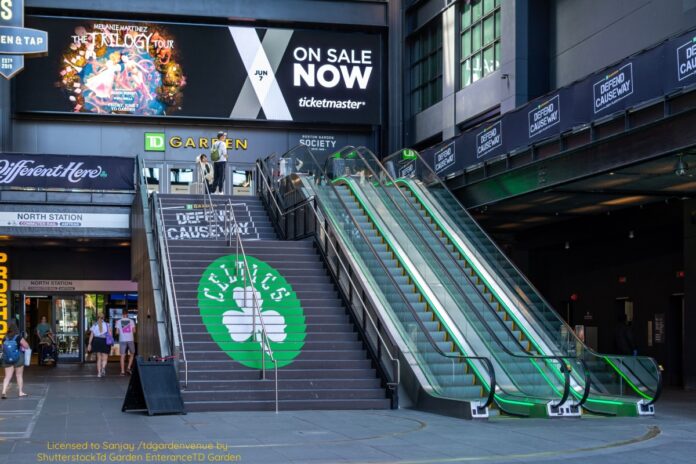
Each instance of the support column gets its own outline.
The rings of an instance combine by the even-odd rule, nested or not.
[[[693,335],[696,331],[696,200],[684,201],[684,268],[685,274],[684,283],[685,305],[683,330],[684,334],[683,357],[683,371],[684,385],[686,389],[696,389],[696,339]]]
[[[456,69],[456,48],[458,41],[456,37],[456,5],[454,2],[450,7],[446,9],[442,15],[443,42],[442,65],[443,72],[442,79],[442,136],[443,140],[456,136],[456,99],[455,95],[457,87],[456,78],[457,74]]]
[[[404,79],[404,37],[403,26],[405,18],[401,0],[394,0],[389,2],[388,7],[389,36],[388,45],[388,58],[389,62],[388,69],[389,75],[386,80],[389,84],[386,89],[388,96],[389,121],[388,128],[388,147],[382,154],[392,153],[404,146],[404,129],[403,125],[404,117],[404,89],[403,85]]]
[[[12,137],[11,104],[11,98],[10,93],[11,86],[10,81],[0,77],[0,152],[8,152],[12,151]]]

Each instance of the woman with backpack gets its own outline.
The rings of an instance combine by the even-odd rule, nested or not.
[[[3,383],[1,399],[7,399],[7,390],[13,375],[16,373],[16,377],[19,393],[18,397],[24,397],[28,396],[23,390],[23,370],[25,362],[25,357],[24,350],[29,349],[29,345],[20,332],[15,321],[9,323],[8,331],[3,342],[3,364],[5,368],[5,374]]]
[[[103,313],[99,313],[97,320],[91,327],[87,351],[96,353],[97,359],[96,365],[97,371],[97,377],[101,378],[106,376],[106,367],[113,342],[113,335],[111,327],[105,320]]]

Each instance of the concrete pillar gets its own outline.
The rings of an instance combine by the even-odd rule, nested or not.
[[[696,333],[696,200],[684,201],[684,269],[685,273],[684,284],[685,304],[684,315],[684,322],[683,371],[684,385],[686,389],[696,389],[696,337],[692,334]]]
[[[7,152],[12,151],[12,135],[11,112],[10,81],[0,77],[0,152]]]
[[[450,7],[446,9],[442,15],[443,29],[443,51],[442,56],[443,62],[442,67],[443,71],[442,82],[443,87],[442,92],[442,137],[444,140],[456,136],[456,115],[455,110],[456,101],[455,94],[458,86],[456,80],[457,72],[456,50],[458,41],[456,36],[457,32],[456,21],[456,10],[454,2]]]
[[[388,146],[385,154],[393,153],[404,146],[404,129],[403,125],[404,117],[404,93],[403,89],[404,79],[404,66],[404,34],[403,27],[405,18],[401,0],[393,0],[388,3],[388,20],[389,24],[388,43],[388,76],[386,80],[388,84],[384,90],[388,95],[389,118],[388,131]]]

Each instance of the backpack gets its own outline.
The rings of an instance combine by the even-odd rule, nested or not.
[[[214,163],[220,160],[220,150],[219,152],[220,143],[222,142],[216,141],[213,144],[211,152],[211,159]]]
[[[20,354],[19,348],[17,340],[18,336],[11,340],[6,338],[3,343],[3,359],[6,364],[15,364],[19,360]]]

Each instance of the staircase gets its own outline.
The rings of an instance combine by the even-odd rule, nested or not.
[[[262,305],[261,312],[274,356],[278,361],[279,410],[324,409],[386,409],[391,405],[385,390],[312,241],[279,241],[261,203],[257,197],[214,196],[213,200],[219,207],[231,200],[252,272],[258,271],[253,284],[246,282],[248,292],[257,291]],[[249,410],[275,410],[275,374],[268,354],[262,354],[260,343],[252,338],[260,323],[244,313],[246,301],[242,291],[245,285],[241,279],[229,285],[236,250],[220,238],[225,226],[224,213],[220,213],[212,238],[202,196],[180,195],[160,195],[174,283],[188,365],[188,384],[184,385],[185,378],[184,363],[179,363],[183,398],[188,411]],[[261,357],[266,360],[266,380],[261,379]]]

